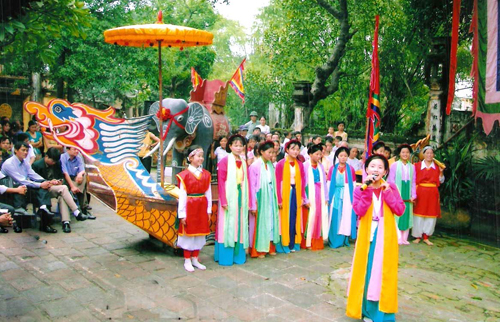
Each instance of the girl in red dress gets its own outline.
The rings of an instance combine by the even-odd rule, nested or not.
[[[185,260],[184,267],[188,272],[194,272],[194,267],[205,271],[206,267],[200,263],[198,258],[200,250],[205,244],[205,236],[210,233],[209,222],[211,211],[212,202],[211,187],[211,173],[202,168],[204,157],[204,152],[202,148],[198,146],[193,146],[188,149],[187,163],[189,164],[188,168],[177,175],[177,179],[179,188],[178,213],[179,222],[177,246],[184,249],[184,256]]]
[[[433,234],[437,218],[441,217],[440,200],[438,187],[444,180],[443,170],[434,163],[434,149],[430,146],[426,146],[423,150],[424,160],[415,164],[416,182],[417,187],[416,190],[417,197],[414,209],[414,216],[412,232],[412,236],[416,238],[413,242],[418,243],[423,239],[424,243],[430,246],[434,244],[429,241],[429,237]]]

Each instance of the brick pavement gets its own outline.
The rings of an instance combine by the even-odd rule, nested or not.
[[[26,230],[21,234],[8,233],[0,235],[0,321],[172,321],[176,320],[259,321],[356,321],[345,317],[346,287],[352,256],[353,247],[336,250],[328,249],[318,252],[305,251],[261,259],[251,259],[243,266],[221,267],[212,261],[213,246],[206,246],[200,256],[208,271],[184,272],[182,260],[149,239],[147,234],[125,221],[97,202],[93,202],[94,212],[99,218],[95,221],[73,222],[71,234],[58,233],[54,235],[44,234],[32,229]],[[500,321],[500,277],[498,273],[499,249],[445,236],[441,238],[434,238],[435,246],[413,245],[401,247],[399,277],[399,306],[398,321]]]

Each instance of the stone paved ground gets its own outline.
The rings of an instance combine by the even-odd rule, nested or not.
[[[137,321],[211,320],[228,321],[355,321],[344,316],[346,300],[345,288],[351,261],[353,247],[336,250],[326,249],[320,252],[302,251],[294,254],[262,259],[251,259],[243,266],[221,267],[212,261],[213,247],[209,245],[202,250],[201,259],[208,267],[208,271],[185,272],[182,266],[183,260],[166,251],[148,239],[147,234],[128,223],[95,201],[93,205],[99,220],[73,223],[73,233],[49,235],[30,230],[17,234],[0,235],[0,319],[7,321],[100,321],[108,320]],[[398,321],[500,321],[500,249],[445,236],[435,239],[435,246],[413,245],[403,247],[400,252]]]

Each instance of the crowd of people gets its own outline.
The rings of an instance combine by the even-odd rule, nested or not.
[[[411,161],[412,147],[406,143],[398,147],[395,158],[391,158],[392,150],[380,141],[373,146],[373,153],[365,159],[358,159],[358,148],[349,148],[344,123],[340,121],[337,132],[331,126],[326,136],[313,135],[304,147],[301,132],[282,133],[270,131],[263,116],[257,125],[257,113],[252,112],[250,122],[239,127],[238,133],[220,138],[219,145],[213,145],[209,156],[217,162],[218,200],[219,206],[216,226],[214,260],[223,266],[246,263],[247,257],[263,258],[267,255],[274,256],[280,253],[294,253],[301,249],[320,250],[327,245],[332,248],[349,246],[351,241],[356,241],[348,292],[347,315],[356,318],[364,317],[376,321],[393,321],[397,306],[397,282],[398,246],[408,244],[408,236],[411,229],[415,244],[422,241],[428,245],[440,212],[438,185],[444,181],[443,171],[434,162],[434,150],[430,145],[423,149],[424,160],[413,165]],[[181,191],[178,210],[180,222],[178,246],[184,249],[184,268],[190,272],[207,269],[199,262],[198,255],[205,243],[203,237],[210,233],[208,225],[212,200],[210,184],[211,173],[202,168],[205,152],[200,146],[190,146],[187,153],[188,167],[176,177]]]
[[[397,308],[397,281],[398,245],[407,245],[410,229],[415,243],[423,242],[429,245],[440,210],[438,186],[444,181],[443,170],[434,163],[434,150],[430,145],[423,149],[423,161],[411,164],[412,147],[407,144],[399,145],[393,159],[391,149],[382,142],[377,142],[373,147],[371,156],[359,159],[360,151],[355,147],[350,148],[344,122],[337,123],[337,132],[331,126],[325,136],[313,135],[304,146],[301,131],[280,133],[271,130],[264,116],[257,122],[257,112],[251,112],[251,121],[239,127],[238,132],[228,137],[222,137],[207,151],[198,146],[189,146],[187,153],[187,169],[176,175],[179,187],[178,214],[179,225],[177,246],[184,250],[184,268],[190,272],[207,269],[197,258],[210,233],[209,220],[212,210],[211,173],[202,167],[206,152],[215,161],[218,185],[218,213],[216,226],[214,260],[221,266],[246,263],[247,257],[259,258],[297,252],[302,249],[317,251],[327,246],[332,248],[349,247],[351,242],[356,241],[348,292],[347,315],[355,318],[366,317],[374,321],[392,321]],[[89,211],[84,163],[77,149],[63,147],[52,141],[44,139],[36,122],[30,121],[27,132],[21,132],[22,124],[2,119],[0,146],[1,152],[0,193],[3,197],[0,206],[0,233],[8,232],[4,226],[12,225],[15,232],[22,232],[19,216],[26,214],[28,203],[32,203],[40,218],[40,230],[50,234],[58,231],[51,226],[53,212],[51,199],[56,198],[64,233],[71,233],[70,220],[72,214],[77,220],[96,219]],[[158,138],[149,134],[145,140],[149,146],[157,144]]]
[[[75,148],[65,148],[50,140],[43,137],[38,124],[34,121],[29,122],[27,132],[22,132],[23,124],[18,121],[10,122],[9,118],[2,118],[0,144],[1,150],[0,171],[0,233],[7,233],[8,229],[4,227],[12,226],[14,232],[19,233],[23,230],[23,216],[28,216],[27,207],[30,202],[40,219],[40,230],[47,233],[56,233],[58,229],[52,228],[52,221],[56,211],[60,214],[63,233],[71,233],[70,223],[72,214],[78,221],[97,218],[90,213],[91,208],[88,203],[89,196],[86,190],[86,175],[83,158]],[[52,198],[57,200],[57,209],[52,209]]]

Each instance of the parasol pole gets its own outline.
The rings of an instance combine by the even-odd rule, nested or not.
[[[160,185],[163,189],[164,187],[164,167],[163,144],[163,122],[162,117],[159,117],[160,137],[160,146],[159,150],[160,160],[160,178],[161,182]],[[158,51],[159,73],[159,108],[160,114],[161,116],[163,112],[162,101],[162,71],[161,44],[162,40],[158,40]]]

